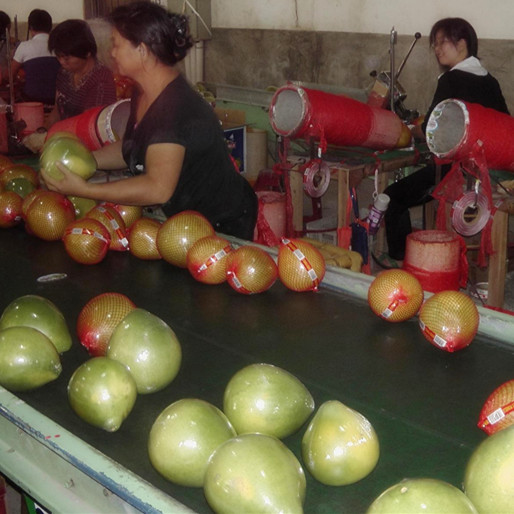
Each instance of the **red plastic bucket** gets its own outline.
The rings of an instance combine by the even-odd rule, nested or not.
[[[20,135],[25,136],[32,133],[44,125],[44,105],[40,102],[22,102],[14,104],[14,117],[15,121],[23,120],[27,127],[23,130]]]

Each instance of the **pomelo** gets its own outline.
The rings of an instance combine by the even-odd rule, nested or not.
[[[514,379],[504,383],[493,391],[489,396],[483,406],[479,415],[479,419],[477,426],[490,435],[511,425],[514,424]]]
[[[278,267],[279,277],[282,283],[288,288],[297,292],[316,291],[324,277],[326,269],[325,261],[323,255],[313,246],[308,242],[296,239],[291,240],[283,238],[279,247],[278,262]]]
[[[71,137],[56,137],[46,142],[42,151],[40,158],[40,169],[56,180],[62,179],[63,174],[57,166],[58,161],[63,164],[72,172],[87,180],[93,176],[96,170],[96,161],[92,153],[79,139]]]
[[[204,237],[198,240],[192,245],[187,254],[187,267],[193,277],[200,282],[208,284],[219,284],[227,280],[227,267],[228,261],[227,257],[233,249],[229,241],[216,235]]]
[[[128,232],[127,237],[129,244],[129,250],[131,254],[138,258],[146,260],[158,260],[162,258],[158,250],[156,243],[157,235],[161,226],[161,222],[155,219],[147,217],[141,217],[133,222]]]
[[[109,432],[117,431],[131,411],[135,403],[137,395],[137,389],[136,384],[131,374],[123,364],[115,360],[104,357],[94,357],[85,362],[75,370],[68,383],[68,398],[71,406],[78,416],[88,423]]]
[[[131,373],[137,385],[137,392],[143,394],[152,393],[162,389],[172,382],[178,373],[182,358],[181,346],[173,330],[160,318],[141,308],[137,308],[130,311],[115,328],[110,338],[106,353],[108,357],[123,363]]]
[[[0,182],[4,187],[11,180],[18,178],[23,178],[30,182],[35,188],[39,186],[39,179],[36,171],[30,166],[23,164],[14,164],[3,169],[0,173]]]
[[[319,481],[327,485],[336,486],[347,485],[357,482],[371,473],[378,462],[380,451],[378,437],[373,427],[366,417],[336,400],[332,400],[322,404],[310,422],[302,440],[302,450],[303,462],[311,474]]]
[[[448,290],[438,292],[425,301],[419,312],[419,324],[424,337],[437,348],[450,352],[458,351],[468,346],[472,341],[477,333],[480,319],[477,307],[471,298],[464,293],[459,291]]]
[[[30,233],[46,241],[56,241],[62,239],[66,228],[71,222],[75,220],[75,210],[73,205],[67,197],[56,192],[50,191],[46,191],[33,197],[27,209],[25,217],[26,225]],[[28,199],[30,195],[25,198]]]
[[[92,209],[97,206],[97,201],[91,199],[74,196],[68,196],[68,198],[72,203],[75,209],[76,219],[80,219],[86,216],[88,212]]]
[[[279,367],[269,364],[261,363],[247,366],[238,371],[229,381],[224,392],[223,405],[223,410],[233,425],[238,434],[253,432],[257,432],[283,438],[297,431],[313,411],[315,406],[313,397],[301,381],[290,373]]]
[[[62,353],[70,349],[72,345],[71,335],[68,328],[67,323],[60,309],[52,302],[46,298],[36,295],[26,295],[13,300],[4,310],[0,319],[0,329],[17,326],[26,326],[34,328],[38,330],[48,337],[55,347],[58,353]]]
[[[100,204],[91,209],[87,214],[88,218],[96,219],[108,229],[111,238],[110,245],[110,250],[117,251],[127,251],[129,244],[127,238],[127,231],[123,219],[116,209],[108,205]]]
[[[12,391],[26,391],[40,387],[47,383],[56,379],[60,375],[62,368],[59,356],[55,347],[49,339],[41,331],[23,325],[0,329],[0,385]]]
[[[209,220],[197,211],[187,210],[176,214],[167,219],[162,225],[159,230],[156,241],[158,250],[163,259],[173,265],[183,268],[187,268],[187,254],[192,245],[199,239],[203,237],[216,234]]]
[[[418,279],[412,274],[407,271],[398,269],[391,269],[379,273],[369,286],[368,293],[368,303],[373,312],[378,316],[390,322],[400,322],[411,318],[418,312],[422,304],[424,296],[422,287]]]
[[[229,254],[227,262],[227,281],[234,290],[243,294],[252,294],[264,292],[270,288],[275,282],[278,276],[278,269],[272,257],[262,249],[257,247],[248,245],[249,246],[241,246]]]
[[[127,230],[132,226],[134,222],[142,217],[143,213],[143,207],[141,206],[132,205],[112,204],[113,208],[118,211],[124,222]]]
[[[19,178],[14,178],[9,180],[5,185],[5,191],[12,191],[19,195],[23,199],[29,194],[36,189],[36,186],[30,182],[27,178],[21,177],[17,177]]]
[[[464,490],[477,509],[480,514],[506,514],[513,511],[514,499],[514,425],[510,425],[485,439],[473,452],[467,464],[464,479]]]
[[[23,199],[16,193],[12,191],[2,191],[0,194],[0,228],[10,228],[19,224],[22,220],[22,213]]]
[[[72,222],[67,226],[62,239],[64,244],[65,250],[72,259],[82,264],[90,265],[99,263],[104,259],[109,249],[111,239],[110,234],[106,227],[97,220],[90,218],[82,218]]]
[[[205,472],[209,458],[216,448],[229,439],[236,436],[236,432],[223,412],[215,406],[203,400],[194,398],[187,398],[176,401],[164,409],[159,415],[152,426],[148,442],[148,449],[150,460],[155,469],[168,480],[184,486],[199,487],[203,486]]]
[[[105,356],[109,341],[114,330],[127,314],[137,307],[132,300],[124,294],[113,292],[106,292],[92,298],[84,305],[79,314],[77,319],[76,330],[80,343],[86,348],[91,356]]]
[[[427,478],[406,479],[388,488],[379,496],[375,500],[365,513],[368,514],[464,514],[478,514],[477,510],[467,496],[460,490],[448,483],[440,480]],[[500,514],[499,510],[494,514]]]
[[[236,514],[249,513],[276,513],[299,514],[303,513],[303,504],[305,496],[306,482],[304,471],[294,454],[277,438],[262,434],[246,434],[228,440],[216,449],[209,459],[204,481],[204,494],[209,504],[215,512]]]

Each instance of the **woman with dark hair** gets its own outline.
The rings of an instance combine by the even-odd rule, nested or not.
[[[49,51],[54,53],[61,65],[56,82],[56,90],[55,107],[48,117],[46,124],[47,128],[57,121],[78,115],[93,107],[112,104],[116,101],[116,92],[114,79],[111,70],[96,59],[97,49],[95,38],[87,23],[82,20],[69,19],[59,24],[50,33],[48,44]]]
[[[474,28],[463,18],[444,18],[433,25],[429,37],[429,43],[443,72],[439,77],[437,87],[431,104],[427,112],[423,123],[418,132],[413,131],[413,135],[418,138],[424,138],[427,123],[431,113],[438,103],[451,97],[472,103],[476,103],[508,114],[508,109],[498,82],[482,65],[478,58],[478,40]],[[410,208],[424,203],[435,184],[435,166],[432,163],[386,188],[384,192],[390,197],[390,203],[385,215],[386,233],[389,259],[384,255],[382,261],[390,267],[398,267],[400,261],[404,259],[407,235],[411,232]],[[446,164],[442,169],[442,177],[448,172],[451,166]]]
[[[160,205],[167,216],[189,209],[199,211],[209,220],[217,231],[245,239],[252,239],[257,213],[257,198],[249,183],[235,169],[231,161],[220,124],[212,108],[189,84],[176,66],[186,55],[192,44],[186,17],[170,13],[155,3],[139,2],[116,8],[109,17],[112,27],[112,55],[120,74],[133,79],[136,85],[131,101],[131,111],[123,140],[102,148],[94,153],[100,170],[119,169],[128,166],[134,176],[116,182],[98,183],[87,182],[65,170],[65,178],[58,182],[44,175],[48,187],[62,193],[127,205]]]

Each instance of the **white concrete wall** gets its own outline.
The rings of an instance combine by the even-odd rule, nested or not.
[[[514,0],[212,0],[212,26],[219,28],[247,28],[355,32],[388,34],[394,25],[398,33],[408,35],[417,32],[427,35],[434,22],[441,18],[452,16],[459,16],[467,19],[475,28],[480,38],[507,39],[514,39]]]
[[[47,10],[55,23],[72,18],[84,18],[83,0],[77,0],[0,0],[0,9],[8,14],[13,22],[16,15],[19,22],[26,22],[29,14],[33,9],[38,8]],[[26,38],[24,34],[22,39]]]
[[[480,38],[505,39],[514,39],[514,0],[211,0],[212,12],[212,26],[218,28],[241,28],[332,31],[388,34],[394,25],[398,33],[408,35],[417,32],[427,35],[433,23],[439,19],[448,16],[462,16],[473,24]],[[26,20],[30,11],[35,8],[46,8],[57,22],[70,18],[83,18],[83,0],[34,0],[0,0],[0,9],[8,13],[13,19],[16,14],[20,22]],[[165,0],[158,2],[165,4]]]

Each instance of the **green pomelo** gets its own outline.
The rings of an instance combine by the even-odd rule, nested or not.
[[[97,205],[96,200],[79,197],[73,196],[68,196],[68,198],[72,203],[75,209],[75,213],[76,219],[80,219],[84,217],[89,211]]]
[[[338,401],[328,401],[322,404],[311,421],[302,439],[302,456],[305,466],[316,479],[324,484],[336,486],[352,484],[367,476],[375,467],[378,461],[380,452],[378,437],[371,423],[361,414]]]
[[[366,512],[367,514],[479,514],[470,499],[461,491],[451,484],[436,479],[422,478],[420,479],[406,479],[385,490],[371,505]]]
[[[96,170],[96,161],[92,153],[80,140],[69,137],[59,137],[46,142],[40,157],[40,168],[53,178],[59,180],[63,178],[62,172],[57,168],[56,163],[60,162],[66,166],[69,170],[87,180],[93,176]]]
[[[5,186],[5,190],[14,192],[24,199],[26,196],[36,189],[36,186],[26,178],[22,177],[17,177],[19,178],[14,178],[8,181]]]
[[[78,140],[80,140],[80,138],[74,133],[67,131],[57,131],[49,134],[46,139],[44,144],[42,150],[43,151],[49,146],[51,142],[61,138],[66,137]]]
[[[127,314],[114,330],[110,338],[106,354],[110,358],[116,360],[124,364],[130,371],[136,382],[138,393],[144,394],[152,393],[164,388],[175,378],[179,371],[182,358],[181,346],[173,330],[160,318],[141,308],[136,308]]]
[[[186,486],[199,487],[203,486],[205,472],[210,455],[224,442],[235,436],[236,432],[222,411],[208,402],[198,399],[182,399],[168,406],[156,419],[151,429],[148,444],[148,449],[150,460],[155,469],[167,479],[175,483]]]
[[[119,362],[105,357],[95,357],[87,361],[77,368],[70,379],[68,386],[68,398],[71,406],[78,416],[88,423],[109,432],[117,431],[132,409],[135,403],[137,395],[137,390],[135,382],[132,376],[125,366]]]
[[[36,295],[27,295],[18,298],[10,303],[5,309],[0,319],[0,330],[8,327],[17,326],[28,326],[37,329],[47,336],[57,349],[58,353],[62,353],[70,349],[72,344],[72,338],[65,319],[62,313],[54,303],[43,297]]]
[[[258,513],[276,513],[299,514],[303,512],[303,504],[305,496],[306,480],[302,467],[292,452],[278,438],[261,434],[247,434],[230,439],[221,445],[211,456],[206,470],[204,482],[204,494],[209,504],[215,512],[227,514]]]
[[[233,425],[238,434],[257,432],[283,438],[297,431],[307,419],[314,409],[315,404],[312,396],[303,383],[290,373],[276,366],[261,363],[247,366],[236,373],[230,380],[224,392],[223,410]]]
[[[10,327],[0,330],[0,385],[12,391],[26,391],[37,388],[57,378],[62,370],[60,359],[55,347],[43,333],[31,327]]]
[[[514,511],[514,425],[510,425],[488,437],[474,450],[466,467],[464,481],[464,490],[481,514],[506,514]]]

